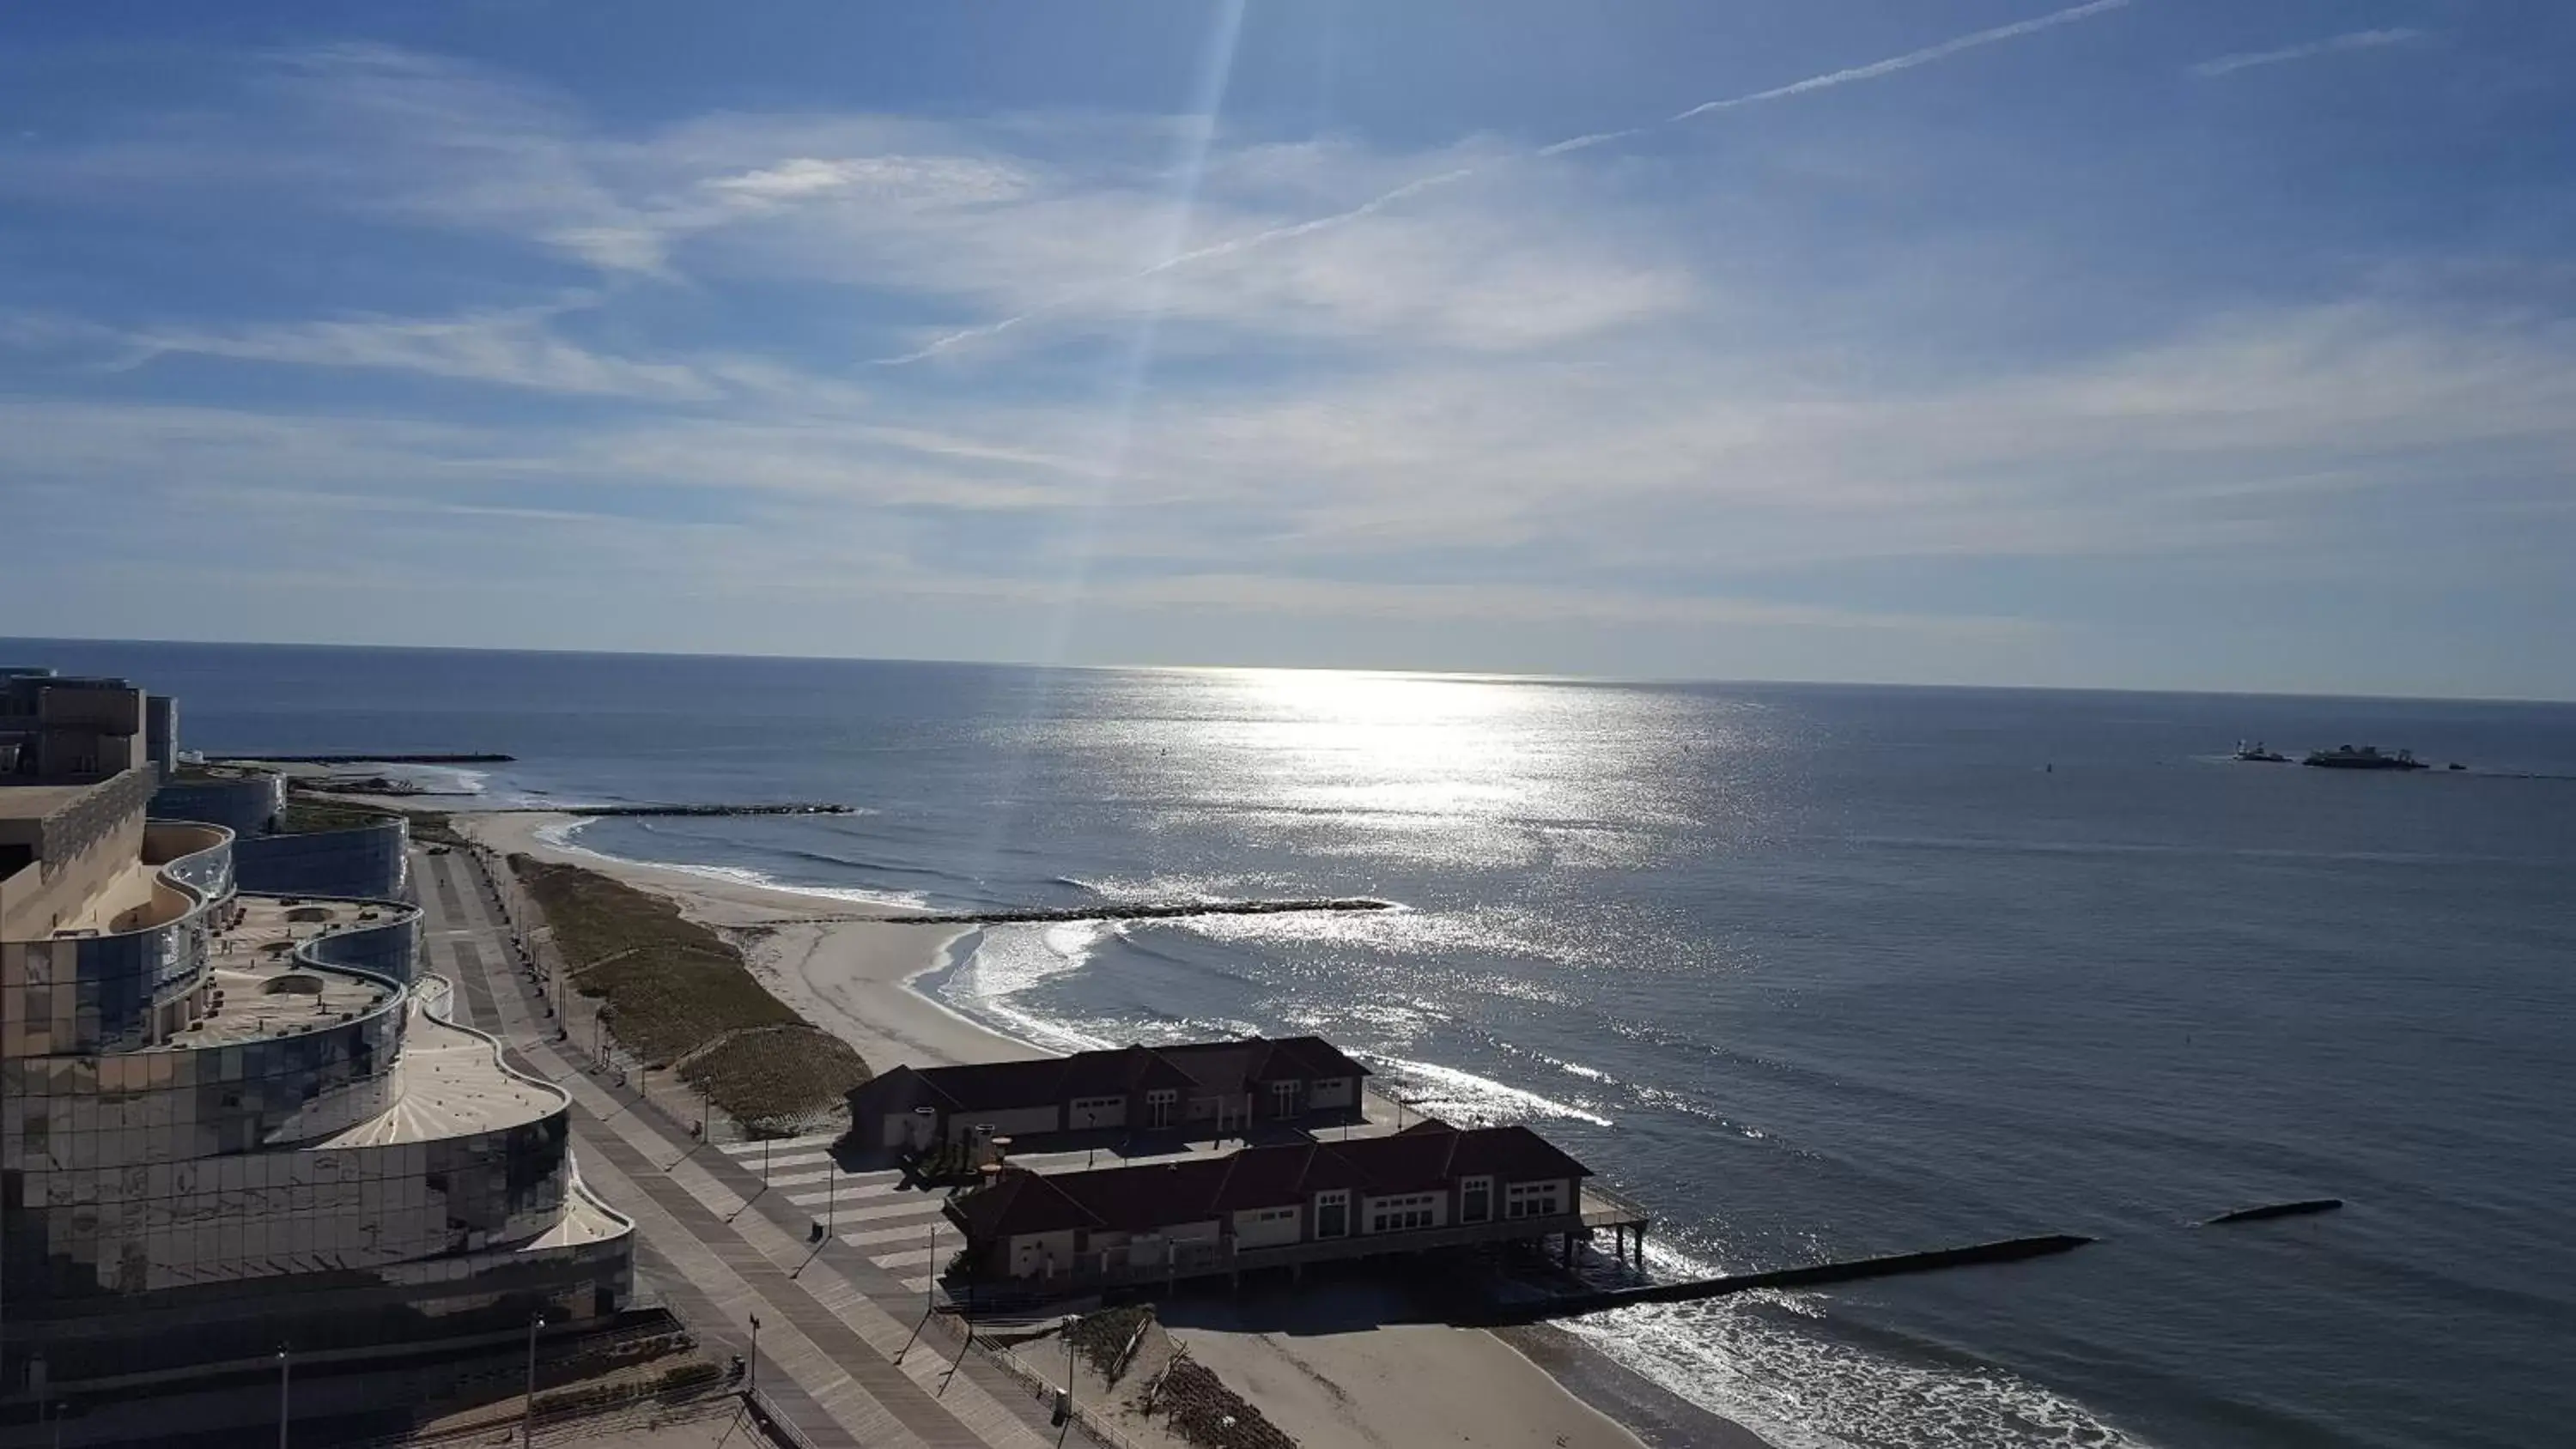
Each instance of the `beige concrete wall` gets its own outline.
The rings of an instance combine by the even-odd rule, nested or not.
[[[1193,1097],[1186,1102],[1185,1119],[1192,1122],[1208,1122],[1222,1120],[1229,1124],[1244,1122],[1254,1109],[1254,1097],[1251,1093],[1231,1094]]]
[[[1122,1097],[1102,1097],[1090,1099],[1076,1099],[1067,1109],[1068,1127],[1073,1130],[1119,1128],[1126,1124],[1126,1099]]]
[[[1249,1249],[1296,1243],[1301,1240],[1303,1213],[1295,1205],[1282,1208],[1247,1210],[1234,1213],[1234,1235],[1240,1249]]]
[[[976,1111],[952,1114],[948,1122],[948,1134],[951,1141],[963,1142],[969,1139],[975,1126],[988,1123],[994,1127],[996,1136],[1009,1136],[1022,1133],[1036,1134],[1059,1130],[1060,1112],[1055,1105],[993,1111]]]
[[[908,1111],[883,1114],[881,1145],[890,1148],[927,1149],[936,1134],[935,1118],[925,1117]]]
[[[1356,1078],[1318,1078],[1310,1083],[1306,1104],[1310,1110],[1349,1107],[1356,1104]]]
[[[31,938],[36,933],[31,929],[22,929],[21,916],[30,922],[36,919],[36,901],[42,881],[41,864],[32,862],[4,879],[0,879],[0,940],[18,940]]]
[[[1068,1229],[1056,1232],[1018,1235],[1011,1239],[1009,1271],[1013,1277],[1039,1277],[1051,1271],[1057,1274],[1069,1272],[1074,1268],[1074,1231]]]
[[[141,803],[99,835],[82,851],[68,857],[47,855],[11,878],[5,895],[0,895],[0,939],[25,941],[45,938],[64,928],[105,925],[88,920],[93,902],[103,901],[139,866],[145,819]]]

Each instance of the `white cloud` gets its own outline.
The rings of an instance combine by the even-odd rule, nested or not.
[[[190,354],[261,362],[402,371],[535,391],[678,401],[707,401],[719,396],[717,388],[691,365],[610,357],[563,339],[550,326],[561,306],[436,319],[360,318],[241,328],[228,331],[160,330],[133,335],[130,367],[164,354]]]
[[[723,114],[640,134],[611,134],[541,90],[450,63],[366,49],[298,57],[272,83],[301,128],[259,174],[376,217],[499,238],[609,274],[574,293],[515,269],[501,295],[557,304],[292,320],[0,320],[22,359],[120,353],[125,396],[203,373],[132,365],[165,356],[433,377],[588,403],[428,412],[438,404],[348,401],[345,414],[113,400],[91,372],[43,372],[0,405],[13,516],[67,530],[85,491],[204,518],[293,516],[296,544],[520,589],[556,555],[597,591],[907,597],[1033,611],[1072,591],[1129,615],[1484,625],[2009,635],[2012,624],[1935,600],[1831,608],[1795,598],[1788,577],[1884,561],[2179,558],[2261,574],[2287,545],[2389,558],[2406,520],[2448,509],[2556,520],[2542,492],[2576,472],[2576,334],[2528,316],[2443,305],[2444,287],[2361,286],[2349,301],[2172,315],[2159,333],[2092,317],[2044,356],[1998,347],[1954,365],[1944,346],[2006,337],[2019,284],[1990,237],[1889,238],[1848,276],[1799,276],[1751,183],[1720,166],[1678,188],[1655,155],[1544,164],[1493,138],[1406,150],[1346,138],[1213,143],[1195,191],[1177,195],[1168,128],[1103,118],[1068,133],[1019,118],[967,124],[869,116]],[[862,365],[978,317],[1019,319],[1004,340],[920,369]],[[1915,296],[1945,298],[1963,332],[1917,345]],[[1135,343],[1134,370],[1103,364],[1100,340]],[[1838,197],[1880,184],[1863,170],[1833,180]],[[123,180],[156,164],[123,146]],[[83,548],[140,549],[103,531]]]
[[[780,204],[834,193],[861,192],[874,204],[963,205],[1004,200],[1026,191],[1027,177],[1010,166],[965,157],[877,155],[833,159],[793,157],[740,173],[709,178],[702,184],[709,189],[754,204]]]
[[[1658,123],[1586,134],[1529,149],[1511,148],[1438,169],[1422,164],[1401,180],[1331,211],[1236,228],[1214,240],[1148,255],[1130,271],[1095,276],[999,319],[937,334],[912,350],[879,361],[888,365],[911,365],[1017,329],[1041,317],[1078,309],[1178,271],[1239,258],[1244,254],[1343,230],[1467,181],[1482,178],[1504,163],[1556,158],[1711,114],[1877,79],[2126,8],[2131,0],[2091,0],[2049,14],[1965,34],[1907,53],[1688,108]]]
[[[639,485],[770,518],[802,538],[892,536],[894,510],[912,519],[925,571],[981,519],[1019,519],[983,545],[994,567],[1075,547],[1193,576],[1364,577],[1423,586],[1429,558],[1452,587],[1635,593],[1644,578],[1691,598],[1711,584],[1839,559],[2184,554],[2261,561],[2284,539],[2330,544],[2391,510],[2342,503],[2356,493],[2413,498],[2413,509],[2520,505],[2530,489],[2576,472],[2576,334],[2523,321],[2350,304],[2234,316],[2081,364],[1896,387],[1803,379],[1792,357],[1730,357],[1667,340],[1581,366],[1463,356],[1395,372],[1330,372],[1289,384],[1190,388],[1156,396],[1118,427],[1079,399],[912,399],[888,408],[845,393],[818,407],[793,376],[748,383],[717,359],[686,365],[683,376],[722,392],[714,403],[605,418],[466,428],[408,421],[94,404],[0,408],[22,473],[85,480],[165,478],[263,488],[474,494],[519,480],[598,490],[604,507]],[[292,335],[238,348],[301,357],[351,348],[348,337]],[[1458,592],[1389,593],[1370,607],[1444,609]],[[411,341],[368,334],[364,346],[414,360]]]
[[[626,196],[593,162],[602,145],[579,112],[549,91],[483,67],[391,46],[351,43],[278,54],[264,81],[282,112],[259,119],[290,130],[296,145],[319,148],[352,203],[425,225],[519,235],[609,273],[664,274],[663,226],[649,208]]]

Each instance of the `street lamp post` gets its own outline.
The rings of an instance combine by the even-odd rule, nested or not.
[[[536,1349],[538,1330],[545,1320],[543,1312],[532,1312],[528,1330],[526,1357],[526,1394],[523,1406],[522,1431],[523,1449],[533,1449],[533,1413],[536,1394]]]
[[[288,1347],[282,1344],[276,1354],[280,1371],[279,1389],[280,1393],[279,1402],[278,1437],[279,1449],[289,1449],[290,1395],[290,1356]]]
[[[758,1360],[757,1336],[760,1328],[760,1320],[756,1313],[749,1316],[750,1334],[750,1349],[745,1391],[746,1402],[750,1402],[756,1394],[756,1387]]]
[[[1068,1314],[1065,1319],[1063,1330],[1067,1347],[1067,1380],[1065,1392],[1066,1416],[1069,1423],[1074,1416],[1075,1390],[1075,1352],[1074,1331],[1081,1321],[1080,1315]]]

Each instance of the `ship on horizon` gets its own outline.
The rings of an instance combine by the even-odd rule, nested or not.
[[[2385,754],[2369,744],[2358,747],[2347,744],[2330,751],[2315,751],[2306,755],[2302,762],[2305,766],[2340,769],[2390,771],[2409,771],[2427,769],[2429,765],[2416,759],[2409,748]]]

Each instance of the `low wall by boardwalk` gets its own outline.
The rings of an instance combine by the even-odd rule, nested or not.
[[[1563,1295],[1533,1302],[1502,1305],[1486,1321],[1492,1324],[1527,1323],[1642,1304],[1690,1301],[1764,1288],[1805,1287],[2028,1259],[2068,1252],[2096,1241],[2089,1237],[2062,1234],[2010,1239],[1950,1248],[1786,1268],[1673,1283]]]

